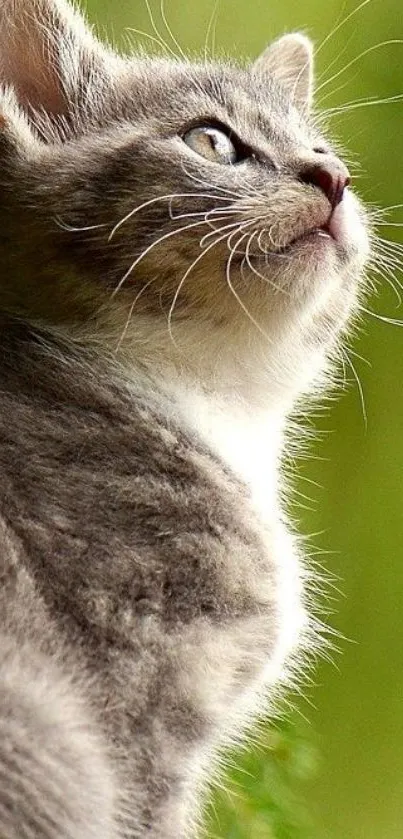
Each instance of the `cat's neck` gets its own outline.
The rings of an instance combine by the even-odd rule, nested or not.
[[[295,362],[289,353],[282,359],[286,372],[282,378],[274,374],[281,350],[281,344],[276,345],[277,359],[272,348],[254,328],[244,334],[239,330],[236,336],[226,335],[189,326],[182,333],[176,328],[174,339],[167,331],[166,323],[144,323],[138,317],[133,325],[131,340],[116,353],[116,337],[111,329],[108,358],[118,362],[117,369],[135,390],[142,393],[171,419],[194,434],[249,486],[256,505],[263,514],[278,510],[277,495],[279,467],[284,441],[284,430],[295,396],[293,381]],[[73,338],[88,345],[97,345],[97,335],[92,342],[87,334],[76,332]],[[290,371],[286,370],[286,361],[291,358]]]
[[[278,511],[277,489],[280,459],[282,453],[286,415],[271,393],[265,389],[264,376],[260,383],[257,376],[241,381],[238,367],[231,380],[230,369],[219,375],[217,368],[215,377],[204,382],[185,366],[180,369],[165,364],[150,372],[135,365],[126,367],[126,374],[133,385],[147,391],[151,402],[171,420],[198,437],[201,443],[217,455],[231,471],[249,486],[255,506],[265,518]]]
[[[278,508],[277,492],[279,465],[283,444],[284,417],[278,412],[268,407],[249,405],[235,394],[226,393],[222,394],[202,389],[190,382],[182,381],[173,382],[170,388],[180,419],[198,435],[200,439],[224,461],[230,469],[249,485],[255,505],[264,516]]]
[[[153,391],[167,396],[167,411],[172,410],[176,420],[194,433],[213,451],[249,486],[259,511],[265,512],[278,510],[277,495],[279,467],[283,446],[286,421],[292,409],[303,369],[303,363],[295,377],[295,362],[287,348],[283,350],[280,339],[274,345],[250,323],[236,332],[204,329],[196,322],[186,325],[182,332],[176,327],[173,337],[168,334],[166,323],[162,323],[160,331],[148,329],[143,331],[148,335],[152,334],[152,344],[140,340],[141,332],[141,321],[137,321],[136,343],[130,347],[123,363],[133,382],[143,377],[151,395]],[[275,374],[281,367],[281,375]]]

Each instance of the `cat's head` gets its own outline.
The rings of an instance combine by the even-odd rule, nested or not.
[[[273,387],[293,394],[306,387],[352,310],[369,248],[364,211],[349,187],[349,172],[317,129],[311,113],[313,66],[311,43],[298,33],[280,38],[251,66],[241,67],[224,63],[195,63],[157,58],[121,58],[98,43],[80,17],[62,0],[0,0],[0,305],[40,321],[67,329],[73,335],[162,361],[167,354],[178,363],[219,375],[220,363],[227,376],[231,364],[253,376],[259,356]]]

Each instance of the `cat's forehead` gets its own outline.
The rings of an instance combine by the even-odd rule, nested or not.
[[[160,119],[168,129],[185,126],[192,121],[214,119],[221,121],[239,134],[242,139],[253,144],[268,141],[285,150],[290,144],[309,143],[310,126],[293,105],[286,93],[274,78],[260,79],[247,68],[221,63],[201,65],[154,60],[145,62],[141,68],[137,64],[126,82],[130,90],[129,100],[136,111],[140,108],[143,118]]]

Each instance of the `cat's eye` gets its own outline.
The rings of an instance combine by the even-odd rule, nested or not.
[[[183,140],[193,151],[212,162],[227,165],[232,165],[244,158],[240,151],[232,140],[224,131],[219,128],[208,125],[195,127],[187,131],[183,136]]]

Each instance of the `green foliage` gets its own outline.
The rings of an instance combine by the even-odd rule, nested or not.
[[[228,772],[222,786],[215,790],[214,799],[209,809],[206,836],[230,839],[282,839],[311,839],[313,827],[307,806],[299,789],[300,785],[316,775],[317,756],[313,746],[295,723],[290,719],[275,729],[268,723],[255,743],[243,754],[236,753],[228,757]]]

